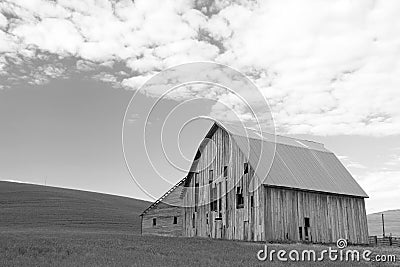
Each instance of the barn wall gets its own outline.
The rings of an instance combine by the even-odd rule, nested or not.
[[[174,190],[164,199],[164,203],[161,202],[142,216],[142,235],[153,235],[176,236],[182,236],[182,224],[183,220],[182,215],[182,199],[180,198],[182,193],[183,185],[181,185]],[[177,217],[177,224],[174,224],[174,217]],[[153,219],[156,219],[156,224],[157,225],[153,226]]]
[[[368,244],[368,234],[367,221],[364,200],[363,198],[310,192],[287,189],[269,187],[265,187],[265,201],[266,209],[265,218],[266,240],[271,241],[276,241],[291,240],[300,241],[300,231],[299,227],[302,227],[302,241],[306,240],[305,227],[305,218],[309,218],[310,222],[308,241],[314,242],[331,243],[335,242],[340,238],[346,238],[350,243],[359,244]]]
[[[184,206],[184,214],[183,227],[185,236],[196,236],[218,238],[261,241],[264,237],[263,232],[264,223],[263,222],[262,187],[258,190],[251,192],[250,180],[254,173],[250,165],[248,174],[244,174],[244,163],[248,161],[235,143],[230,141],[228,133],[219,127],[211,137],[212,141],[208,142],[203,149],[197,166],[199,186],[199,196],[197,210],[195,207],[195,178],[191,179],[190,183],[183,200]],[[211,211],[209,182],[210,170],[213,170],[213,180],[211,184],[212,188],[217,188],[217,196],[218,200],[217,211]],[[244,203],[243,208],[236,208],[236,192],[238,185],[243,191]],[[228,169],[226,179],[223,174],[225,165]],[[253,197],[253,207],[251,207],[251,200]]]
[[[226,131],[218,127],[214,133],[209,136],[210,140],[200,146],[201,155],[192,168],[185,183],[178,187],[167,196],[169,203],[174,202],[176,206],[161,203],[148,211],[143,217],[142,230],[143,234],[169,235],[177,236],[181,235],[191,237],[195,236],[230,239],[261,241],[281,241],[285,240],[330,243],[336,242],[340,238],[347,238],[351,243],[368,244],[368,233],[364,199],[358,197],[302,191],[293,189],[262,186],[256,189],[252,188],[251,180],[255,174],[250,164],[248,173],[244,174],[244,164],[248,161],[246,157]],[[217,206],[216,211],[211,211],[210,198],[210,187],[217,192]],[[243,190],[244,204],[242,208],[236,206],[238,186]],[[308,238],[306,239],[305,218],[309,218]],[[178,216],[178,224],[173,224],[173,216]],[[210,184],[210,170],[213,170],[213,178]],[[227,177],[224,176],[224,166],[227,166]],[[153,227],[153,218],[157,219],[157,225]],[[199,185],[196,192],[196,179]],[[302,239],[298,227],[302,227],[301,231]]]

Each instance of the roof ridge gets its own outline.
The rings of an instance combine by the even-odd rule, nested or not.
[[[285,135],[280,134],[276,134],[263,131],[259,131],[259,130],[244,126],[246,127],[243,127],[249,130],[260,132],[265,134],[277,136],[279,137],[292,139],[296,141],[303,141],[310,142],[318,144],[324,145],[323,143],[311,140],[301,138],[293,137]]]
[[[238,124],[227,122],[215,122],[213,123],[219,126],[220,126],[229,132],[233,134],[240,135],[232,127],[236,128],[240,127],[247,131],[247,130],[258,136],[260,140],[265,140],[264,136],[262,135],[274,136],[276,141],[278,136],[278,138],[286,139],[290,139],[294,141],[301,141],[313,143],[321,146],[324,147],[324,144],[320,142],[315,141],[301,138],[293,137],[280,134],[272,133],[267,132],[260,129],[257,129],[242,125],[243,126],[239,126]],[[252,138],[255,139],[259,139],[257,138]],[[252,137],[247,137],[250,138]]]

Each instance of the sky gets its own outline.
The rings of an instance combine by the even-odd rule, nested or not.
[[[146,139],[153,163],[161,174],[154,171],[144,151],[135,152],[127,159],[135,163],[135,175],[153,187],[152,197],[158,197],[176,182],[183,178],[210,122],[197,120],[184,126],[179,140],[165,142],[175,158],[178,143],[184,156],[179,159],[177,168],[166,168],[166,157],[159,155],[160,132],[151,128],[169,119],[165,115],[183,102],[185,112],[174,112],[174,120],[169,120],[169,129],[163,139],[176,140],[176,124],[200,115],[233,120],[229,114],[242,120],[249,120],[249,110],[233,95],[213,87],[185,86],[164,97],[159,90],[138,90],[145,82],[167,68],[190,62],[214,62],[231,67],[248,77],[267,101],[277,133],[321,142],[337,155],[370,197],[366,201],[367,213],[400,208],[400,33],[400,2],[387,0],[277,1],[173,1],[49,0],[8,0],[0,2],[0,179],[19,181],[95,191],[153,200],[132,179],[125,163],[121,140],[125,112],[131,99],[135,95],[134,113],[129,113],[125,120],[131,131],[124,135],[131,141]],[[150,130],[144,134],[140,123],[145,122],[150,106],[161,98],[147,124]],[[157,176],[167,177],[163,182],[153,182]],[[200,99],[192,101],[198,95]]]

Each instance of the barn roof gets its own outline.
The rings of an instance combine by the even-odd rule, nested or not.
[[[311,141],[264,133],[247,128],[239,127],[229,124],[222,125],[215,123],[210,130],[209,135],[213,133],[217,127],[221,127],[227,131],[244,154],[248,159],[251,166],[255,169],[255,173],[262,184],[272,186],[276,186],[331,193],[363,197],[369,197],[355,180],[349,172],[332,152],[325,148],[323,144]]]
[[[149,211],[155,207],[161,202],[165,199],[173,192],[176,190],[179,190],[179,193],[182,194],[182,190],[184,189],[184,185],[187,180],[187,176],[182,179],[170,189],[165,193],[158,199],[154,202],[139,215],[142,216],[143,216]],[[170,204],[172,203],[167,203]]]
[[[219,127],[226,130],[244,154],[248,159],[251,166],[255,169],[255,173],[258,179],[263,185],[291,188],[310,191],[314,191],[353,196],[362,197],[369,197],[348,171],[334,154],[334,153],[325,148],[322,143],[306,140],[282,136],[258,131],[253,129],[240,127],[236,125],[225,123],[222,125],[218,123],[214,123],[201,144],[199,150],[207,144],[206,138],[210,138]],[[145,210],[141,215],[142,216],[155,207],[173,192],[180,189],[181,196],[185,192],[184,187],[189,180],[185,177]],[[195,171],[196,167],[196,160],[194,160],[190,171]]]

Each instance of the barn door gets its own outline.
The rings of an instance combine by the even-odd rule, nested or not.
[[[244,221],[244,240],[249,240],[249,234],[248,236],[249,230],[249,223],[248,221]]]
[[[222,220],[219,218],[215,220],[214,227],[215,227],[214,232],[215,233],[214,238],[216,238],[221,239],[222,237]]]

